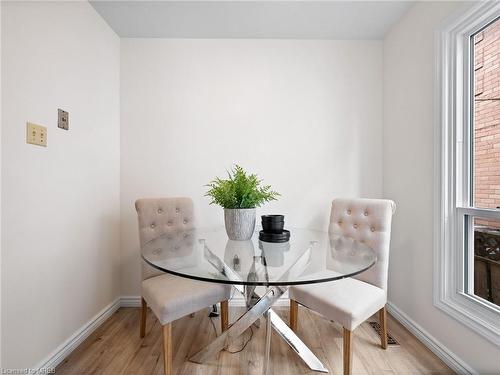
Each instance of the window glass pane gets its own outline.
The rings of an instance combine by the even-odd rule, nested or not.
[[[500,307],[500,220],[480,218],[476,217],[473,222],[474,238],[474,262],[473,266],[474,272],[474,276],[473,280],[474,284],[473,293],[477,296],[489,301]]]
[[[473,77],[474,81],[473,114],[473,173],[474,177],[473,190],[473,206],[481,208],[495,208],[500,207],[500,20],[497,20],[473,36],[472,45],[474,56],[474,64]]]

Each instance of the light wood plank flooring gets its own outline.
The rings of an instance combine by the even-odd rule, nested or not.
[[[161,327],[151,311],[148,313],[146,336],[143,340],[139,338],[139,322],[140,310],[136,308],[121,308],[72,353],[56,370],[57,375],[72,374],[104,374],[108,375],[125,374],[163,375],[162,342]],[[390,346],[385,351],[380,348],[380,338],[366,322],[354,331],[353,344],[353,374],[454,374],[451,370],[403,327],[388,314],[388,330],[399,342],[401,346]],[[233,374],[261,374],[265,334],[264,324],[258,329],[253,328],[253,338],[244,350],[235,354],[223,352],[205,365],[191,363],[186,359],[215,338],[214,328],[207,315],[209,310],[203,310],[191,317],[185,317],[173,323],[174,358],[173,363],[174,374],[220,375]],[[298,334],[330,371],[330,374],[342,374],[342,327],[325,319],[313,312],[299,307]],[[309,370],[295,353],[277,334],[273,332],[271,353],[272,359],[271,374],[320,374]],[[244,340],[249,339],[250,331],[246,331],[239,342],[233,343],[229,349],[234,351],[241,348]],[[288,311],[285,307],[275,309],[287,323]],[[231,307],[231,323],[243,310]],[[220,334],[220,323],[218,318],[214,318],[215,327]]]

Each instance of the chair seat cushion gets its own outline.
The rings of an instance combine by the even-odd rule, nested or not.
[[[230,298],[231,290],[231,286],[227,285],[198,281],[185,278],[169,274],[163,274],[142,281],[142,296],[159,320],[162,325],[166,324],[187,315]]]
[[[329,319],[338,322],[344,327],[352,331],[359,325],[380,309],[386,304],[386,294],[384,290],[372,285],[356,279],[347,278],[331,282],[307,285],[295,286],[290,288],[289,293],[290,298],[307,307],[319,313]]]

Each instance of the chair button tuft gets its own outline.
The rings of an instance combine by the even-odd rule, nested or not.
[[[162,214],[163,212],[163,211],[160,207],[157,211],[158,214]]]
[[[368,212],[366,211],[364,211],[364,216],[368,216]]]
[[[338,223],[338,225],[341,225],[342,224],[342,220],[339,220]]]
[[[181,211],[180,210],[179,208],[176,208],[175,211],[177,214]]]
[[[354,224],[353,226],[356,230],[358,228],[358,224]]]
[[[374,232],[375,230],[375,228],[373,226],[370,228],[371,232]]]
[[[155,223],[152,223],[150,226],[151,228],[155,228],[156,227]]]
[[[185,219],[183,221],[184,224],[187,224],[188,221]]]
[[[172,221],[168,221],[167,224],[168,226],[172,226]]]
[[[348,216],[349,215],[351,215],[351,211],[349,208],[347,211]]]

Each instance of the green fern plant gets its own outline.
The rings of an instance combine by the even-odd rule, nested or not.
[[[257,175],[253,174],[248,174],[240,165],[235,165],[231,171],[228,171],[228,179],[222,179],[217,177],[205,186],[210,187],[205,195],[211,198],[210,204],[216,204],[226,209],[244,209],[260,207],[264,203],[275,200],[281,195],[272,189],[270,185],[262,185],[262,180],[258,179]]]

